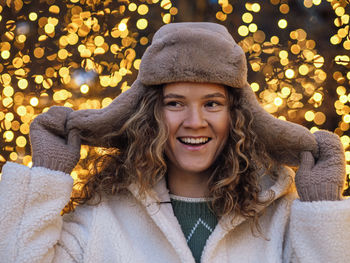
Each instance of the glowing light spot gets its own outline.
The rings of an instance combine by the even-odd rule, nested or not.
[[[341,135],[340,139],[342,143],[344,146],[348,146],[350,142],[350,137],[346,135],[342,136]]]
[[[247,26],[243,25],[241,25],[238,29],[238,31],[239,35],[243,36],[247,36],[249,32],[249,30]]]
[[[348,151],[346,151],[345,154],[346,161],[350,161],[350,152]]]
[[[45,32],[48,34],[52,34],[55,30],[55,26],[51,24],[46,24],[44,28]]]
[[[253,12],[259,12],[261,8],[260,5],[261,4],[255,3],[253,4],[252,4],[251,8]]]
[[[314,64],[315,67],[318,68],[322,67],[324,63],[324,59],[323,57],[319,55],[315,55],[313,60]]]
[[[10,112],[8,113],[6,113],[5,116],[5,120],[9,121],[9,122],[13,121],[14,117],[14,114]]]
[[[120,23],[118,26],[118,30],[123,32],[124,31],[127,29],[127,25],[124,23]]]
[[[313,126],[310,130],[311,133],[313,133],[319,130],[319,128],[318,128],[314,126],[314,128]]]
[[[172,4],[170,0],[162,0],[160,4],[160,6],[164,9],[170,9],[172,6]]]
[[[341,16],[345,14],[345,9],[342,7],[337,7],[335,10],[335,12],[337,16]]]
[[[307,75],[309,73],[309,69],[307,65],[304,64],[300,66],[298,70],[301,75]]]
[[[313,4],[316,5],[320,5],[322,1],[323,0],[313,0]]]
[[[80,86],[80,92],[84,94],[88,93],[89,89],[89,86],[86,84],[84,84]]]
[[[34,97],[33,96],[30,100],[30,104],[35,107],[36,106],[38,106],[39,102],[38,98]]]
[[[320,102],[321,101],[323,97],[321,93],[317,92],[313,95],[313,99],[317,102]]]
[[[67,58],[68,56],[68,51],[65,49],[61,49],[58,51],[58,55],[59,59],[62,59],[63,60]]]
[[[65,76],[69,75],[69,68],[65,67],[61,67],[59,70],[59,74],[61,77],[65,77]]]
[[[278,25],[281,29],[285,29],[287,26],[288,25],[287,20],[283,19],[281,19],[278,21]]]
[[[39,47],[38,47],[34,49],[34,53],[33,51],[35,57],[38,58],[39,58],[43,57],[44,53],[44,49]]]
[[[252,84],[251,82],[251,87],[254,92],[257,92],[258,91],[260,87],[258,83],[254,82]]]
[[[148,24],[148,21],[145,19],[143,18],[138,20],[136,25],[138,29],[143,30],[146,28],[147,28]]]
[[[343,121],[346,123],[350,123],[350,115],[348,114],[347,114],[343,116]]]
[[[305,120],[309,121],[309,122],[313,121],[315,116],[314,112],[311,111],[307,111],[304,116]]]
[[[3,50],[1,53],[1,57],[4,59],[8,59],[10,56],[10,52],[7,50]]]
[[[287,5],[289,4],[282,4],[279,9],[281,10],[279,11],[283,14],[287,14],[290,10],[289,6]]]
[[[313,4],[312,0],[304,0],[304,6],[307,8],[311,8]]]
[[[335,57],[336,64],[341,65],[347,66],[348,65],[350,61],[350,57],[346,55],[343,56],[339,55]]]
[[[294,77],[295,75],[295,73],[293,69],[287,69],[285,72],[285,76],[290,79]]]
[[[129,11],[133,12],[134,11],[137,9],[137,5],[134,3],[130,3],[128,7]]]
[[[138,70],[139,70],[140,65],[141,61],[140,59],[137,59],[133,62],[135,63],[133,64],[135,69]]]
[[[222,6],[223,13],[224,11],[227,15],[228,14],[232,13],[233,9],[233,6],[230,4],[226,4],[228,5]]]
[[[10,86],[6,86],[3,90],[3,94],[8,97],[11,97],[14,93],[14,89]]]
[[[18,147],[25,147],[25,146],[27,143],[27,141],[25,137],[23,136],[18,136],[16,140],[16,143]]]
[[[339,97],[339,101],[343,103],[344,104],[348,102],[348,97],[346,95],[342,95]]]
[[[341,86],[337,87],[336,91],[338,95],[344,95],[346,92],[346,88],[344,86]]]
[[[315,115],[314,119],[314,123],[317,125],[321,125],[324,124],[325,120],[326,122],[326,117],[324,113],[322,112],[317,112]]]
[[[10,155],[10,159],[13,161],[17,160],[18,156],[19,155],[15,152],[12,152]]]
[[[26,41],[27,37],[26,36],[22,34],[23,35],[18,35],[17,37],[17,41],[20,43],[24,43]]]
[[[270,40],[272,44],[277,45],[279,42],[279,38],[276,36],[272,36]]]
[[[144,15],[148,13],[149,9],[147,5],[143,4],[141,4],[138,8],[138,12],[140,15]]]
[[[336,45],[340,43],[341,42],[341,38],[337,35],[333,35],[330,39],[331,44]]]
[[[42,75],[39,75],[35,76],[35,81],[37,84],[41,84],[42,83],[44,79]]]
[[[257,25],[254,23],[253,23],[248,26],[249,30],[249,31],[253,33],[257,31],[258,29]]]
[[[291,91],[289,87],[284,87],[281,89],[281,93],[285,96],[286,96],[290,95]]]
[[[29,18],[32,22],[33,21],[37,20],[38,16],[37,14],[38,13],[32,12],[29,14]]]
[[[288,57],[288,52],[285,50],[281,50],[279,53],[279,57],[282,59],[284,59]]]
[[[96,46],[102,46],[103,45],[105,41],[103,37],[104,36],[97,36],[94,38],[94,42]]]
[[[166,25],[167,24],[171,22],[171,15],[168,13],[164,15],[163,17],[163,21]]]
[[[274,104],[277,106],[281,106],[283,102],[283,101],[280,97],[276,97],[274,100]]]
[[[6,142],[11,142],[14,138],[14,133],[11,131],[5,131],[3,134],[3,138],[4,138]]]
[[[27,111],[25,106],[22,105],[17,108],[17,113],[19,116],[23,116],[27,114]]]
[[[343,45],[344,49],[349,50],[350,50],[350,41],[348,40],[347,40],[343,42]]]
[[[252,22],[253,18],[252,14],[247,12],[246,14],[245,12],[242,16],[242,18],[243,22],[248,23]]]

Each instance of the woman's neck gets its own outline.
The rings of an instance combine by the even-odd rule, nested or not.
[[[194,173],[176,170],[169,169],[167,175],[167,181],[168,187],[171,193],[175,195],[186,197],[198,198],[199,197],[207,197],[208,187],[207,183],[209,177],[208,173]]]

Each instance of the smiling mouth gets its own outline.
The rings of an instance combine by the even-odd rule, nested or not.
[[[183,137],[180,138],[176,138],[183,144],[188,145],[203,145],[207,143],[212,139],[208,137],[195,138]]]

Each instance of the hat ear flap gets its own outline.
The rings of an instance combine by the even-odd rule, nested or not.
[[[68,130],[78,129],[83,144],[92,146],[103,147],[112,147],[110,141],[104,139],[104,136],[117,131],[121,128],[134,112],[139,101],[145,92],[146,88],[137,78],[132,85],[131,88],[117,96],[106,108],[100,109],[90,109],[74,111],[69,115],[66,126]]]
[[[300,164],[300,153],[304,151],[311,151],[315,157],[318,153],[318,147],[314,135],[306,128],[298,124],[282,120],[276,118],[265,110],[263,108],[259,103],[254,92],[247,83],[242,89],[242,105],[250,109],[254,118],[252,123],[253,129],[257,135],[265,145],[267,152],[269,152],[274,159],[280,163],[293,166],[296,166]]]

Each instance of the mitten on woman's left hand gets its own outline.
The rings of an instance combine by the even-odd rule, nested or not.
[[[342,200],[342,193],[345,181],[346,172],[345,169],[345,158],[343,146],[338,136],[330,132],[322,130],[314,133],[319,149],[319,155],[315,162],[313,155],[309,152],[301,152],[301,164],[296,174],[295,182],[299,196],[301,201]]]

